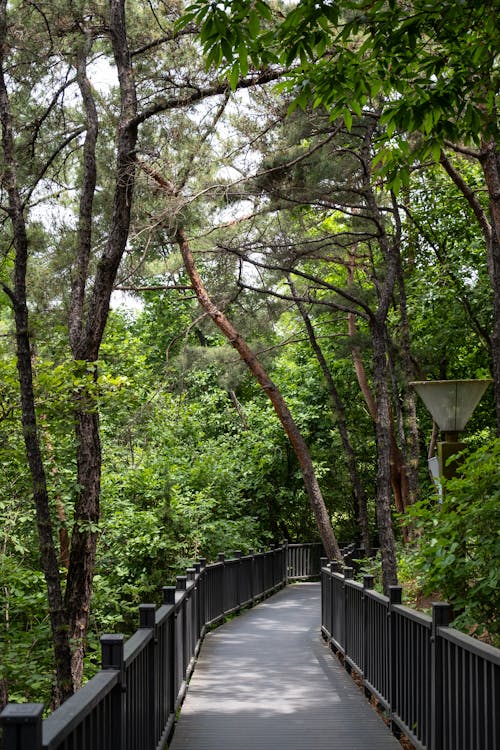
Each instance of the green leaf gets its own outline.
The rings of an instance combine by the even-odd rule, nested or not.
[[[260,29],[260,20],[258,14],[253,9],[250,13],[248,25],[249,31],[252,38],[256,39],[259,33]]]
[[[238,48],[239,65],[241,74],[244,78],[248,73],[249,68],[248,65],[248,59],[246,47],[242,43]]]
[[[343,113],[343,117],[344,123],[348,131],[350,131],[352,127],[353,118],[351,113],[348,109],[344,109]]]
[[[240,75],[239,67],[236,62],[231,68],[228,74],[228,78],[230,85],[232,91],[235,91],[237,87],[239,81]]]

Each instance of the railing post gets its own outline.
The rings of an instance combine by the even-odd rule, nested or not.
[[[176,586],[166,586],[162,588],[163,598],[163,605],[175,605],[175,596]]]
[[[4,750],[42,750],[42,716],[44,707],[42,703],[33,703],[19,704],[11,703],[6,706],[0,715],[0,724],[3,728],[3,746]]]
[[[363,605],[363,657],[362,662],[363,678],[366,678],[367,671],[368,649],[368,635],[370,631],[370,626],[368,612],[369,609],[368,604],[368,597],[366,593],[368,590],[372,590],[374,585],[374,575],[363,575],[363,595],[362,599]],[[364,690],[366,697],[370,696],[365,684]]]
[[[156,608],[155,604],[151,604],[141,604],[139,607],[139,629],[154,629],[155,625],[155,618]]]
[[[199,577],[198,581],[199,593],[199,600],[200,606],[199,611],[200,633],[200,639],[203,635],[207,619],[207,590],[205,569],[207,562],[206,558],[202,558],[199,558],[199,571],[198,569]]]
[[[191,660],[195,655],[196,650],[197,634],[198,610],[198,595],[196,583],[196,570],[194,567],[186,568],[187,584],[191,583],[190,603],[190,620],[189,624],[190,642],[189,646],[190,656]]]
[[[125,727],[126,677],[124,663],[124,650],[125,636],[118,634],[105,634],[100,638],[101,648],[101,666],[103,670],[118,670],[119,674],[118,684],[113,691],[111,698],[111,734],[117,748],[126,747]]]
[[[271,590],[273,590],[275,585],[275,553],[276,545],[273,543],[269,545],[268,557],[270,574]]]
[[[266,547],[261,545],[260,549],[260,553],[262,556],[261,565],[263,589],[262,593],[267,595],[268,587],[268,560],[266,552]]]
[[[234,556],[238,560],[236,580],[236,601],[238,612],[241,607],[242,599],[242,593],[243,588],[242,583],[242,572],[243,568],[242,563],[242,551],[235,551]]]
[[[184,597],[182,604],[182,630],[181,637],[182,643],[177,643],[177,648],[182,648],[182,678],[181,682],[185,682],[187,675],[187,639],[186,606],[186,598]],[[187,576],[176,576],[176,590],[180,597],[181,594],[187,590]],[[177,593],[176,598],[177,600]]]
[[[334,609],[337,602],[335,602],[335,584],[333,574],[339,572],[340,565],[335,561],[330,561],[327,566],[330,572],[329,583],[330,590],[329,591],[329,615],[328,628],[330,635],[330,645],[332,645],[332,640],[335,636],[338,641],[338,637],[334,633],[335,630],[334,625]]]
[[[396,696],[397,674],[401,667],[397,660],[396,641],[396,618],[393,612],[393,606],[402,604],[402,586],[389,586],[388,625],[389,672],[389,707],[392,716],[396,703]],[[399,727],[391,720],[391,730],[398,737],[401,733]]]
[[[201,641],[201,637],[203,625],[204,611],[204,593],[203,578],[201,575],[201,564],[198,562],[193,564],[193,568],[195,571],[196,591],[197,611],[197,623],[196,625],[197,629],[196,634],[197,648],[200,641]]]
[[[444,678],[442,666],[442,640],[438,631],[438,627],[447,627],[452,619],[452,610],[450,605],[446,603],[432,603],[431,649],[431,683],[430,687],[431,699],[431,726],[429,750],[438,750],[442,747],[443,737],[443,700]]]
[[[220,602],[219,612],[220,616],[224,617],[226,611],[225,608],[225,592],[226,580],[226,576],[225,553],[218,553],[218,562],[222,563],[221,573],[220,578],[221,578],[219,590],[220,592],[220,597],[219,604]]]
[[[168,714],[175,714],[177,697],[176,692],[176,651],[177,647],[176,636],[176,618],[175,614],[169,618],[168,633],[168,641],[169,645],[168,662],[169,701],[168,710]],[[175,597],[176,587],[172,586],[166,586],[162,588],[164,605],[170,605],[175,607]]]
[[[283,538],[282,543],[283,569],[282,579],[285,586],[288,585],[288,540]]]
[[[323,568],[327,566],[328,562],[328,557],[320,557],[320,575],[321,597],[321,627],[326,626],[326,608],[327,595],[326,588],[329,584],[326,580],[323,572]]]
[[[255,596],[255,553],[253,548],[248,550],[248,555],[251,559],[250,568],[250,590],[251,606],[255,605],[254,604]]]
[[[349,656],[348,651],[348,645],[349,641],[348,632],[348,624],[350,612],[348,610],[348,601],[351,601],[347,595],[347,591],[346,580],[352,580],[354,576],[354,571],[352,567],[345,567],[343,573],[344,577],[344,581],[342,589],[343,599],[343,625],[342,644],[344,652],[344,656]],[[344,667],[350,674],[351,669],[346,659],[344,661]]]
[[[147,703],[147,710],[149,715],[148,720],[143,728],[142,741],[144,748],[150,748],[153,750],[155,746],[154,737],[154,732],[156,716],[156,710],[157,696],[155,695],[156,681],[156,661],[155,654],[157,638],[156,639],[155,624],[156,607],[155,604],[148,603],[139,605],[139,629],[152,630],[152,637],[147,647],[147,673],[145,676],[145,681],[148,685],[149,699]]]

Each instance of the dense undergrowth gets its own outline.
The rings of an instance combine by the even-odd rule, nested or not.
[[[403,603],[430,614],[432,601],[446,601],[452,605],[454,617],[452,626],[500,648],[500,439],[496,440],[480,448],[465,459],[460,476],[446,482],[443,502],[439,503],[436,495],[421,501],[413,506],[404,520],[412,528],[413,541],[407,545],[398,544],[398,578],[403,590]],[[361,572],[374,575],[376,588],[381,589],[380,561],[377,557],[373,560],[361,562]]]

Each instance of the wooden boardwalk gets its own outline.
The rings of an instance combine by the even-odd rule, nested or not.
[[[177,750],[402,750],[400,745],[322,640],[320,634],[320,584],[310,583],[288,586],[277,594],[207,635],[194,672],[170,748]]]

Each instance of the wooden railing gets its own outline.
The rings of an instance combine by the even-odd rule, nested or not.
[[[401,587],[391,587],[389,598],[373,590],[373,576],[365,576],[362,584],[353,580],[353,569],[345,568],[341,574],[336,564],[329,564],[323,559],[321,574],[322,596],[322,634],[334,650],[342,655],[346,668],[355,670],[361,677],[367,694],[374,697],[390,718],[395,734],[405,733],[418,750],[497,750],[500,746],[500,650],[450,628],[451,611],[448,604],[440,603],[433,604],[431,617],[401,605]]]
[[[203,558],[176,580],[176,585],[163,588],[163,604],[157,609],[154,604],[142,604],[139,609],[139,629],[127,640],[121,635],[106,635],[101,638],[101,670],[74,695],[46,719],[42,720],[43,704],[8,704],[0,716],[0,724],[3,729],[3,750],[163,750],[173,730],[176,713],[183,699],[201,642],[208,628],[233,613],[276,591],[292,579],[319,576],[321,544],[291,545],[284,543],[279,547],[245,555],[238,552],[228,560],[222,553],[217,562],[207,565]]]

